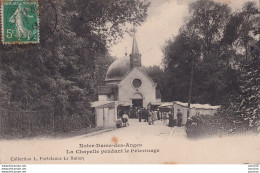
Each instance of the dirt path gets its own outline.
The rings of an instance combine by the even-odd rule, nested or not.
[[[154,125],[149,125],[145,122],[139,123],[137,119],[131,119],[129,127],[122,128],[106,132],[102,132],[93,136],[84,135],[66,139],[62,138],[40,138],[17,140],[8,140],[0,141],[0,163],[19,164],[33,164],[37,163],[46,164],[60,163],[71,164],[110,163],[132,163],[137,164],[142,163],[144,164],[155,163],[159,164],[164,163],[184,163],[188,164],[201,163],[235,164],[250,163],[260,163],[260,140],[259,136],[243,136],[219,137],[195,140],[190,140],[185,137],[185,127],[179,127],[171,128],[167,126],[167,122],[160,121],[156,121]],[[115,151],[124,151],[121,153],[115,153]],[[52,160],[56,158],[61,160]]]
[[[187,138],[186,129],[186,127],[185,126],[179,127],[174,126],[176,127],[172,128],[171,135],[169,135],[173,138]]]

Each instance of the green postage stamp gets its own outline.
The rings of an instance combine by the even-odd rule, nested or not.
[[[22,44],[35,43],[39,43],[39,30],[38,7],[38,1],[36,0],[2,0],[1,6],[2,16],[2,42],[5,44]]]

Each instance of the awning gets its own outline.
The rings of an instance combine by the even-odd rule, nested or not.
[[[91,104],[91,107],[109,107],[114,104],[116,103],[113,101],[97,101],[89,103]]]
[[[215,110],[220,108],[222,106],[213,106],[209,104],[190,104],[190,108],[203,109],[208,109],[206,110],[211,109]],[[188,103],[185,103],[177,101],[173,101],[174,104],[180,105],[184,107],[188,107]]]
[[[163,104],[163,102],[152,102],[149,104],[159,106]]]
[[[173,106],[173,102],[166,102],[162,104],[158,107],[161,108],[172,108]]]
[[[132,104],[128,102],[118,102],[118,106],[132,106]]]

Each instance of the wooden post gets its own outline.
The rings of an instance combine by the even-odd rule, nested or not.
[[[53,133],[55,130],[54,117],[54,115],[53,113],[52,119],[52,123]]]
[[[193,79],[193,75],[194,71],[193,73],[194,69],[194,56],[192,56],[192,61],[191,76],[190,81],[189,92],[188,103],[187,118],[189,118],[190,112],[190,106],[192,91],[192,87]]]

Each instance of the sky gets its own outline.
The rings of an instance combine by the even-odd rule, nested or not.
[[[142,56],[142,65],[145,66],[161,65],[161,63],[163,56],[162,48],[167,40],[177,35],[180,28],[184,23],[185,19],[188,15],[188,4],[194,0],[149,0],[151,4],[148,10],[148,16],[146,20],[142,25],[137,27],[136,37],[139,50]],[[110,48],[110,54],[118,58],[123,57],[126,51],[129,55],[131,53],[132,41],[132,37],[126,33],[121,41]],[[249,0],[214,0],[219,2],[228,3],[231,7],[233,11],[240,9],[244,3]],[[257,2],[258,6],[260,0],[250,0]]]

